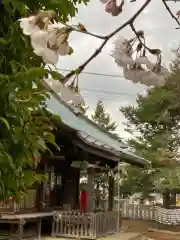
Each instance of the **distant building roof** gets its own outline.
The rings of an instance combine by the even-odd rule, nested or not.
[[[147,163],[144,159],[124,149],[123,145],[119,142],[119,138],[110,133],[96,124],[85,116],[81,114],[75,114],[73,110],[68,104],[61,100],[59,96],[53,93],[52,93],[50,98],[47,102],[47,106],[50,111],[55,114],[60,116],[63,123],[73,129],[76,130],[78,137],[82,140],[87,144],[102,150],[110,152],[120,158],[121,161],[124,161],[130,164],[137,165],[142,167],[146,165]]]

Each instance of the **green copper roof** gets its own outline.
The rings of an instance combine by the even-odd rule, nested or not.
[[[47,106],[49,110],[55,114],[60,116],[63,123],[70,127],[74,129],[78,132],[79,137],[83,139],[88,143],[88,142],[94,144],[97,148],[101,148],[105,150],[107,150],[113,153],[128,162],[131,163],[139,165],[146,165],[146,161],[142,158],[139,157],[134,154],[129,152],[125,149],[124,150],[122,145],[118,140],[118,138],[98,126],[84,115],[79,115],[75,114],[73,110],[69,105],[64,102],[57,96],[53,94],[52,94],[50,99],[47,102]]]

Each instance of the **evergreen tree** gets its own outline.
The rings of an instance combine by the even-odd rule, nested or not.
[[[100,99],[97,103],[95,110],[92,116],[91,116],[94,122],[98,125],[107,130],[111,132],[114,132],[117,128],[117,126],[115,122],[113,121],[111,121],[111,117],[110,114],[105,111],[104,105],[102,101]]]
[[[115,122],[111,120],[111,118],[110,114],[105,111],[105,108],[103,103],[100,99],[97,103],[94,113],[92,114],[92,118],[95,123],[108,131],[113,132],[116,130],[117,126]],[[108,177],[107,173],[99,173],[101,174],[96,174],[96,177],[94,183],[96,188],[99,189],[103,189],[103,191],[101,191],[101,197],[103,200],[106,196],[108,189]],[[100,199],[96,202],[100,203]],[[99,204],[97,204],[97,209],[99,206]],[[98,195],[97,198],[98,199]]]
[[[149,89],[146,96],[138,96],[137,101],[137,106],[131,106],[123,107],[121,111],[127,119],[126,130],[132,134],[138,132],[137,136],[129,141],[129,145],[140,155],[149,161],[152,167],[141,171],[135,168],[129,167],[127,170],[127,177],[125,178],[121,187],[121,191],[126,191],[130,193],[137,192],[141,192],[147,196],[148,193],[154,191],[161,191],[166,197],[166,207],[170,202],[170,193],[172,189],[177,191],[180,187],[180,172],[178,160],[179,160],[179,147],[180,137],[179,133],[180,115],[180,62],[178,58],[172,65],[172,72],[170,77],[166,81],[165,86],[156,87]]]

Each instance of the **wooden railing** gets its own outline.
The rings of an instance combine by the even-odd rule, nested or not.
[[[35,208],[36,196],[36,190],[34,189],[29,189],[26,196],[24,198],[20,203],[16,203],[16,202],[12,200],[4,201],[0,201],[0,212],[18,212],[26,210],[29,210]]]
[[[95,214],[96,219],[95,224],[96,222],[96,237],[101,237],[106,235],[115,233],[117,231],[118,225],[119,223],[119,229],[121,225],[121,218],[120,213],[119,213],[117,211],[111,212],[110,210],[109,212],[105,212],[97,213]],[[118,213],[119,215],[119,217],[118,218]]]
[[[115,212],[110,212],[92,213],[88,213],[84,214],[77,212],[57,212],[55,216],[54,217],[52,231],[52,235],[55,237],[64,237],[75,238],[94,239],[105,236],[112,233],[116,232],[118,222],[119,220],[119,225],[121,224],[120,217],[120,215],[118,218],[118,213],[117,211]]]

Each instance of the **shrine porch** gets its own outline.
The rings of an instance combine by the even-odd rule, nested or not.
[[[7,240],[14,240],[33,239],[40,240],[41,238],[42,228],[42,221],[48,218],[49,218],[53,219],[54,213],[55,212],[45,212],[41,213],[37,212],[35,213],[30,213],[24,214],[18,213],[20,214],[10,213],[1,213],[0,220],[1,228],[0,235],[0,239]]]

